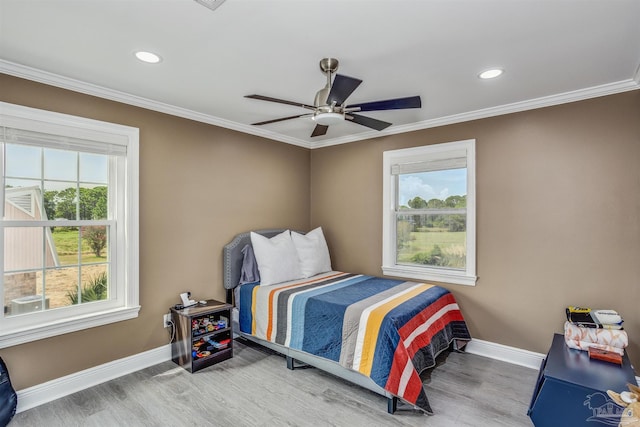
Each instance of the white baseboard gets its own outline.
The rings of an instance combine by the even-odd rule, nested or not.
[[[171,344],[160,347],[94,367],[21,390],[17,392],[18,398],[17,413],[21,412],[65,396],[102,383],[165,361],[171,360]]]
[[[169,344],[142,353],[117,360],[56,379],[18,391],[18,400],[17,413],[22,412],[65,396],[156,364],[171,360],[171,348]],[[481,340],[473,339],[466,345],[466,352],[483,356],[534,369],[538,369],[545,355],[517,348]]]
[[[474,354],[514,364],[537,370],[540,368],[542,362],[546,356],[543,354],[495,343],[473,338],[465,347],[467,353]]]

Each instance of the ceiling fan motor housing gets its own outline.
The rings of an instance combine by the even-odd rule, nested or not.
[[[314,106],[318,108],[319,109],[328,107],[327,104],[327,100],[330,90],[330,86],[325,86],[325,87],[321,89],[316,93],[314,101]]]

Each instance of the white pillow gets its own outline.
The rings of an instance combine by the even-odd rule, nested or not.
[[[332,271],[329,252],[321,226],[303,235],[295,232],[291,232],[291,236],[296,249],[300,263],[300,269],[303,277],[307,278],[323,272]]]
[[[270,239],[251,231],[250,236],[254,252],[260,275],[260,285],[270,285],[286,281],[298,279],[302,277],[299,267],[298,257],[289,230],[275,236]]]

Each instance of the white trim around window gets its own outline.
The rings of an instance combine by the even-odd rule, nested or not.
[[[390,151],[384,151],[383,156],[383,260],[382,270],[385,275],[413,279],[474,286],[477,280],[476,271],[476,206],[475,183],[475,140],[458,141]],[[397,215],[412,212],[426,214],[433,213],[431,209],[400,211],[398,175],[424,172],[466,168],[466,209],[442,211],[447,214],[462,212],[466,215],[466,234],[465,238],[466,260],[464,267],[458,268],[438,267],[398,261]]]
[[[72,220],[55,221],[55,226],[107,226],[109,231],[109,246],[110,254],[108,270],[111,291],[107,300],[72,305],[67,307],[48,309],[12,316],[0,315],[0,349],[49,337],[135,318],[139,311],[139,129],[131,127],[0,102],[1,154],[5,143],[67,150],[85,153],[100,153],[109,157],[109,188],[115,191],[109,196],[108,219],[81,222]],[[3,218],[0,233],[3,241],[5,227],[51,227],[51,221],[13,221]],[[4,266],[5,252],[12,250],[3,243],[0,247],[0,261]],[[0,294],[5,306],[3,282],[0,277]],[[6,159],[2,157],[2,177],[4,182]],[[3,183],[0,194],[5,199]]]

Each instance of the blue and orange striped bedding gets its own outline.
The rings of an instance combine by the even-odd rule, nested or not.
[[[247,283],[240,288],[240,303],[239,322],[241,331],[265,340],[299,350],[337,362],[344,367],[364,374],[393,395],[431,412],[419,373],[435,365],[435,357],[455,340],[469,340],[470,336],[461,312],[452,294],[444,288],[434,285],[332,271],[311,278],[267,286]]]

